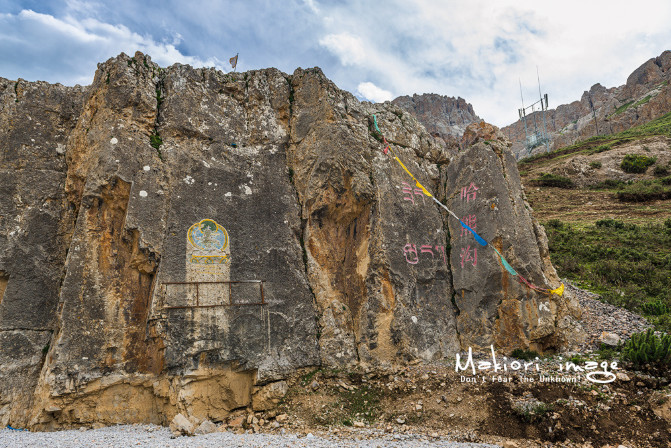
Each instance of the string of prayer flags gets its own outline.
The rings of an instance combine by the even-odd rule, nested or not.
[[[500,260],[502,265],[510,275],[517,278],[520,283],[524,284],[529,288],[536,291],[547,294],[555,294],[562,297],[564,290],[564,283],[555,289],[543,288],[534,285],[517,272],[508,262],[498,250],[479,235],[468,225],[462,221],[459,217],[444,204],[437,199],[421,184],[400,159],[391,147],[382,133],[378,126],[377,120],[374,114],[373,119],[375,129],[382,137],[384,145],[383,152],[386,156],[389,152],[405,172],[412,178],[416,185],[421,191],[449,213],[453,217],[458,220],[461,226],[472,234],[477,242],[484,247],[488,246],[492,248]]]

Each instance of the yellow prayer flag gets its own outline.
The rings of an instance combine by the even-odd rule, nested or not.
[[[556,294],[561,297],[562,295],[563,297],[564,289],[564,284],[562,283],[559,287],[553,290],[550,290],[551,293]]]

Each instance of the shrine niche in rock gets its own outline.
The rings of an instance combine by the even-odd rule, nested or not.
[[[165,293],[165,306],[172,310],[181,307],[221,306],[231,305],[230,288],[230,256],[229,237],[226,229],[211,219],[204,219],[188,227],[186,234],[186,249],[185,266],[186,278],[181,282],[163,282]]]

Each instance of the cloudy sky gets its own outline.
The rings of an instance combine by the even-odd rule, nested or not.
[[[295,68],[319,66],[339,87],[350,91],[362,100],[383,101],[412,93],[432,93],[465,98],[480,117],[501,127],[515,121],[520,103],[519,83],[521,79],[527,104],[539,95],[535,72],[538,66],[542,90],[549,95],[551,108],[580,98],[582,92],[597,82],[609,87],[623,84],[630,73],[645,61],[671,47],[671,2],[667,0],[564,0],[560,1],[518,0],[402,0],[314,0],[142,1],[116,0],[112,2],[76,0],[54,1],[0,0],[0,76],[11,79],[42,80],[70,85],[91,83],[97,63],[123,52],[132,55],[137,49],[150,55],[154,61],[165,67],[177,62],[229,70],[228,59],[239,52],[238,71],[274,66],[290,74]]]

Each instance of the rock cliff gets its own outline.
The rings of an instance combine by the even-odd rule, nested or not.
[[[467,218],[476,215],[478,232],[497,246],[529,279],[544,286],[557,287],[543,230],[531,216],[506,139],[496,130],[483,124],[469,132],[470,148],[459,152],[429,134],[419,122],[393,105],[361,103],[326,79],[319,69],[297,69],[291,76],[274,69],[229,74],[177,64],[163,69],[138,52],[133,58],[123,54],[99,65],[92,86],[73,87],[0,79],[0,424],[41,429],[126,422],[168,423],[176,413],[219,421],[238,408],[268,409],[286,392],[286,375],[306,366],[390,365],[415,359],[439,360],[469,346],[484,348],[492,343],[505,350],[526,346],[548,351],[570,345],[571,298],[545,297],[520,286],[506,275],[492,251],[472,252],[459,226],[418,190],[398,164],[384,154],[371,117],[376,114],[381,131],[407,166],[427,188]]]
[[[628,77],[626,84],[618,87],[607,88],[597,83],[588,90],[584,92],[580,100],[551,109],[546,112],[547,129],[551,139],[550,149],[557,149],[593,136],[620,132],[655,119],[671,111],[671,51],[667,50],[660,55],[645,62]],[[501,129],[513,143],[512,152],[519,158],[545,151],[545,146],[537,147],[530,151],[525,148],[525,124],[519,120]],[[543,121],[541,113],[535,112],[527,116],[527,126],[533,127],[535,119],[539,126]]]
[[[402,96],[395,99],[391,102],[404,110],[414,115],[432,136],[443,139],[448,146],[458,147],[460,139],[468,125],[482,120],[475,113],[472,105],[461,98],[450,97],[434,94],[415,94],[411,96]]]

